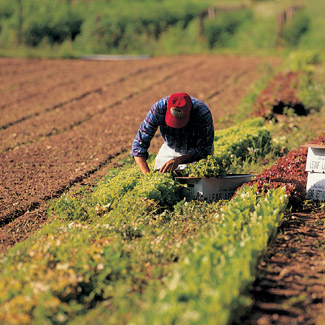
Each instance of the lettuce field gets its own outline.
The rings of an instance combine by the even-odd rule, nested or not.
[[[253,84],[263,77],[263,66],[280,66],[282,59],[233,56],[194,55],[114,61],[0,59],[0,113],[0,215],[1,231],[0,324],[7,324],[318,324],[325,320],[324,269],[324,205],[305,201],[307,149],[298,147],[288,153],[284,140],[276,136],[277,126],[267,120],[272,112],[275,120],[281,120],[279,111],[271,112],[272,99],[266,89],[252,115],[233,124],[231,120]],[[184,91],[202,100],[210,107],[216,127],[214,155],[190,165],[186,175],[197,177],[214,177],[243,171],[252,162],[265,163],[265,169],[250,182],[239,188],[231,199],[211,203],[195,200],[188,203],[180,194],[181,186],[172,175],[155,172],[142,175],[129,157],[132,142],[140,124],[153,103],[163,97],[177,91]],[[315,115],[315,134],[307,140],[319,144],[325,144],[325,132],[316,123],[324,115]],[[312,98],[311,112],[323,114],[321,100],[305,94],[303,98]],[[154,157],[162,143],[158,134],[153,139],[150,150]],[[272,155],[277,158],[272,166],[267,166],[266,161]],[[284,129],[293,128],[288,113]],[[282,100],[277,89],[277,108]],[[300,107],[306,100],[296,100]],[[290,91],[290,96],[297,95],[296,91]]]

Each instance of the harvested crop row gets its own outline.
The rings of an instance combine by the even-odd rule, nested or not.
[[[0,76],[0,81],[7,81],[9,77],[13,83],[21,80],[25,80],[34,75],[39,76],[44,75],[44,71],[50,71],[56,61],[56,60],[25,59],[15,58],[1,58],[0,67],[1,65]],[[1,90],[7,89],[6,83],[1,83]]]
[[[3,145],[1,149],[6,150],[13,148],[16,146],[34,141],[41,137],[48,136],[66,131],[77,125],[78,126],[93,118],[99,118],[103,114],[110,111],[111,108],[119,106],[125,102],[131,100],[135,95],[144,93],[154,87],[161,84],[170,78],[172,74],[169,69],[174,69],[174,71],[180,71],[181,67],[177,69],[176,62],[175,65],[170,64],[158,65],[149,69],[139,70],[126,77],[121,77],[121,79],[94,90],[61,106],[59,106],[32,118],[26,120],[0,132],[0,141]],[[157,74],[156,80],[151,79],[152,74]],[[201,62],[195,62],[193,67],[198,67]],[[128,89],[122,93],[121,89]],[[55,125],[52,124],[55,119]]]
[[[105,62],[99,61],[70,60],[68,65],[66,60],[29,60],[34,63],[32,66],[24,71],[24,65],[29,66],[29,61],[24,61],[25,63],[20,65],[17,71],[11,75],[9,85],[7,76],[0,76],[0,80],[5,82],[0,89],[1,93],[6,96],[7,100],[3,100],[2,105],[8,106],[12,99],[16,98],[20,100],[32,94],[37,95],[37,90],[39,90],[38,94],[45,94],[47,89],[60,87],[60,84],[68,81],[72,84],[79,83],[82,78],[84,82],[97,82],[97,87],[99,82],[121,76],[121,72],[127,74],[129,69],[133,67],[140,68],[151,66],[146,60],[117,62],[109,61]],[[4,69],[8,69],[5,65],[7,62],[3,59],[0,64]],[[168,63],[170,61],[167,57],[164,62]],[[161,65],[165,60],[160,60]],[[82,82],[81,88],[85,87]],[[19,69],[23,69],[23,74]],[[154,65],[154,59],[152,63]]]
[[[149,68],[156,65],[154,60],[148,63],[140,62],[127,63],[123,65],[119,62],[114,65],[111,63],[105,66],[94,66],[93,70],[89,69],[84,69],[81,64],[78,69],[72,69],[69,73],[63,72],[57,72],[57,78],[47,78],[46,80],[41,80],[40,84],[33,85],[32,89],[28,88],[28,84],[18,90],[16,94],[11,91],[8,94],[8,102],[3,101],[1,105],[2,117],[1,127],[12,124],[25,118],[31,116],[45,112],[56,106],[61,104],[83,96],[88,93],[96,90],[115,81],[119,81],[122,77],[126,78],[131,74],[137,73],[139,69],[145,67]],[[82,63],[87,66],[87,61]]]
[[[214,144],[214,154],[189,165],[184,172],[184,176],[197,177],[216,177],[221,175],[225,175],[232,172],[232,165],[234,161],[239,165],[241,160],[252,159],[258,156],[262,157],[271,152],[275,153],[279,151],[273,143],[270,133],[264,125],[264,120],[261,118],[257,118],[253,119],[249,119],[238,125],[225,129],[215,131]]]
[[[151,69],[147,71],[142,71],[119,82],[110,84],[88,94],[78,100],[75,100],[49,111],[45,114],[38,115],[33,118],[27,119],[0,132],[0,140],[2,144],[2,150],[7,150],[21,144],[27,143],[44,136],[60,133],[84,122],[96,115],[102,114],[112,106],[120,105],[123,101],[127,100],[135,94],[140,92],[149,91],[152,87],[161,85],[177,73],[182,73],[182,66],[178,67],[164,64]],[[211,73],[211,60],[206,60],[203,64],[199,61],[193,65],[187,65],[187,68],[198,69],[197,77],[206,76],[208,80],[214,76],[209,74],[216,73],[214,69]],[[199,87],[201,98],[211,100],[209,90]],[[219,93],[233,82],[232,78],[219,83],[223,85],[215,92]],[[131,89],[132,93],[121,93],[119,89]],[[157,73],[157,77],[154,81],[150,78],[153,73]],[[186,72],[183,72],[184,78],[186,77]],[[53,126],[53,119],[57,121]],[[69,117],[68,121],[66,118],[67,114]],[[118,97],[120,93],[122,97]],[[243,71],[240,68],[239,72]]]

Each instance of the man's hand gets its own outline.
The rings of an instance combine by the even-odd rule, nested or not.
[[[187,154],[182,156],[174,158],[168,161],[160,168],[160,172],[164,173],[169,172],[173,172],[180,164],[192,162],[193,160],[193,156],[189,154]]]
[[[177,159],[175,158],[173,159],[168,161],[160,168],[160,172],[164,173],[169,172],[171,173],[173,171],[178,167],[179,163],[177,163]]]

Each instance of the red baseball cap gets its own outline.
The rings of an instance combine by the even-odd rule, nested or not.
[[[190,118],[190,113],[192,105],[192,101],[190,96],[186,93],[175,93],[169,96],[167,105],[167,109],[165,119],[166,124],[170,127],[175,128],[183,128],[188,122]]]

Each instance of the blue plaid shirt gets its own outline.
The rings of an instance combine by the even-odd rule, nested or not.
[[[172,128],[167,126],[165,122],[165,117],[167,106],[169,96],[161,99],[153,105],[151,109],[142,123],[132,144],[132,155],[148,158],[148,150],[151,141],[159,126],[161,135],[167,146],[178,152],[184,154],[191,154],[195,161],[205,158],[213,152],[214,130],[212,115],[205,103],[191,96],[193,106],[191,110],[190,120],[184,128]]]

